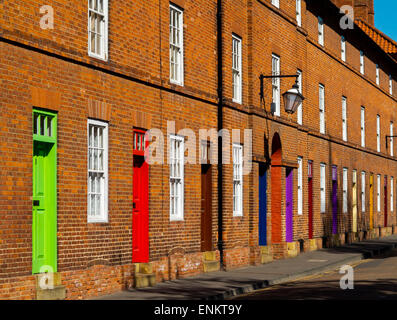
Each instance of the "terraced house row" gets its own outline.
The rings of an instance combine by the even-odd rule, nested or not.
[[[0,296],[5,299],[85,298],[222,268],[229,269],[290,257],[302,252],[397,232],[396,207],[397,162],[394,125],[397,121],[397,43],[374,27],[374,8],[372,0],[175,0],[119,1],[97,0],[77,1],[49,0],[44,4],[39,1],[5,0],[0,3],[0,116],[2,125],[0,131]],[[294,114],[286,112],[283,94],[294,85],[295,79],[300,94],[305,98]],[[145,162],[145,152],[155,144],[164,152],[164,162]],[[341,5],[349,5],[354,11],[354,20],[348,20],[340,10]],[[195,147],[196,163],[184,160],[191,146]],[[54,288],[41,285],[47,276],[54,280]],[[155,137],[153,129],[164,134]],[[217,131],[225,133],[218,140]]]

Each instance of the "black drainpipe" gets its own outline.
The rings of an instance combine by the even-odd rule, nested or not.
[[[223,127],[223,62],[223,58],[222,54],[223,52],[222,29],[222,0],[217,0],[217,48],[218,70],[218,86],[217,90],[218,94],[218,111],[217,115],[218,129],[218,133]],[[222,138],[219,134],[218,139],[218,248],[220,255],[220,266],[221,270],[224,270],[223,249],[223,203],[222,205],[223,197],[223,191],[222,184],[223,180],[222,153]]]

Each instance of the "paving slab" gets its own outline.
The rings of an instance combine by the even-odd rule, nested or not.
[[[376,256],[397,247],[397,234],[389,237],[373,240],[368,240],[335,248],[325,249],[304,253],[293,258],[278,260],[258,266],[252,266],[226,271],[217,271],[187,278],[159,283],[152,287],[126,290],[109,295],[95,298],[101,300],[218,300],[222,300],[245,293],[276,284],[283,283],[307,276],[321,273],[327,271],[334,270],[345,264],[352,264],[364,259]]]

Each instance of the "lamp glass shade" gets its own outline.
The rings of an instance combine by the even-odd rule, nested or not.
[[[299,92],[299,87],[295,84],[292,88],[283,94],[284,103],[284,107],[286,112],[291,114],[295,112],[304,99],[303,95]]]

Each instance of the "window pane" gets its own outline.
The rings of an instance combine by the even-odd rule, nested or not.
[[[36,113],[34,113],[34,125],[33,123],[34,128],[33,130],[34,134],[38,134],[39,119],[39,115]]]
[[[42,115],[40,115],[40,135],[44,135],[45,133],[45,124],[46,116]]]
[[[52,135],[52,121],[53,117],[47,116],[47,136],[51,137]]]

